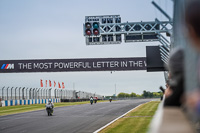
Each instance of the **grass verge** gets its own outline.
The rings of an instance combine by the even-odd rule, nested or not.
[[[148,129],[150,123],[156,110],[157,110],[158,104],[161,102],[157,101],[153,101],[146,103],[140,106],[129,113],[112,124],[107,127],[98,133],[146,133]]]
[[[7,115],[20,113],[33,111],[40,110],[46,109],[45,108],[45,104],[34,104],[32,105],[22,105],[14,106],[0,107],[0,116],[2,116]],[[54,103],[54,107],[56,108],[57,107],[72,106],[74,105],[89,104],[89,101],[86,101],[82,102],[68,102]],[[108,100],[104,100],[106,101],[97,101],[100,102],[108,102]]]

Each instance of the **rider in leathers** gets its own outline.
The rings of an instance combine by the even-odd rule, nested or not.
[[[49,101],[46,105],[46,107],[49,107],[49,105],[51,110],[52,114],[53,112],[54,105],[51,101],[50,99]]]

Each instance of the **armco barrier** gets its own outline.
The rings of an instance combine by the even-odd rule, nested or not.
[[[15,100],[15,105],[18,105],[18,100]]]
[[[10,106],[13,106],[13,100],[10,100]]]
[[[8,103],[7,99],[5,102],[5,106],[9,106]]]
[[[11,106],[24,105],[39,104],[45,104],[50,100],[54,103],[56,103],[60,102],[60,99],[58,98],[54,99],[34,99],[22,100],[9,100],[1,101],[2,105],[2,107],[7,106]]]

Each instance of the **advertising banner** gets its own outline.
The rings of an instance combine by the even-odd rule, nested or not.
[[[146,70],[146,57],[138,57],[136,58],[95,58],[75,59],[51,59],[31,60],[0,60],[0,73],[14,73],[33,72],[63,72],[84,71],[117,71],[138,70]]]

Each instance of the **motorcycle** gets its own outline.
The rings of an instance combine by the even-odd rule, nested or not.
[[[113,99],[109,99],[110,103],[112,100]]]
[[[46,109],[48,116],[52,116],[53,112],[53,109],[51,105],[46,105]]]
[[[95,104],[97,103],[97,99],[94,100]]]
[[[91,106],[93,104],[93,100],[90,99]]]

